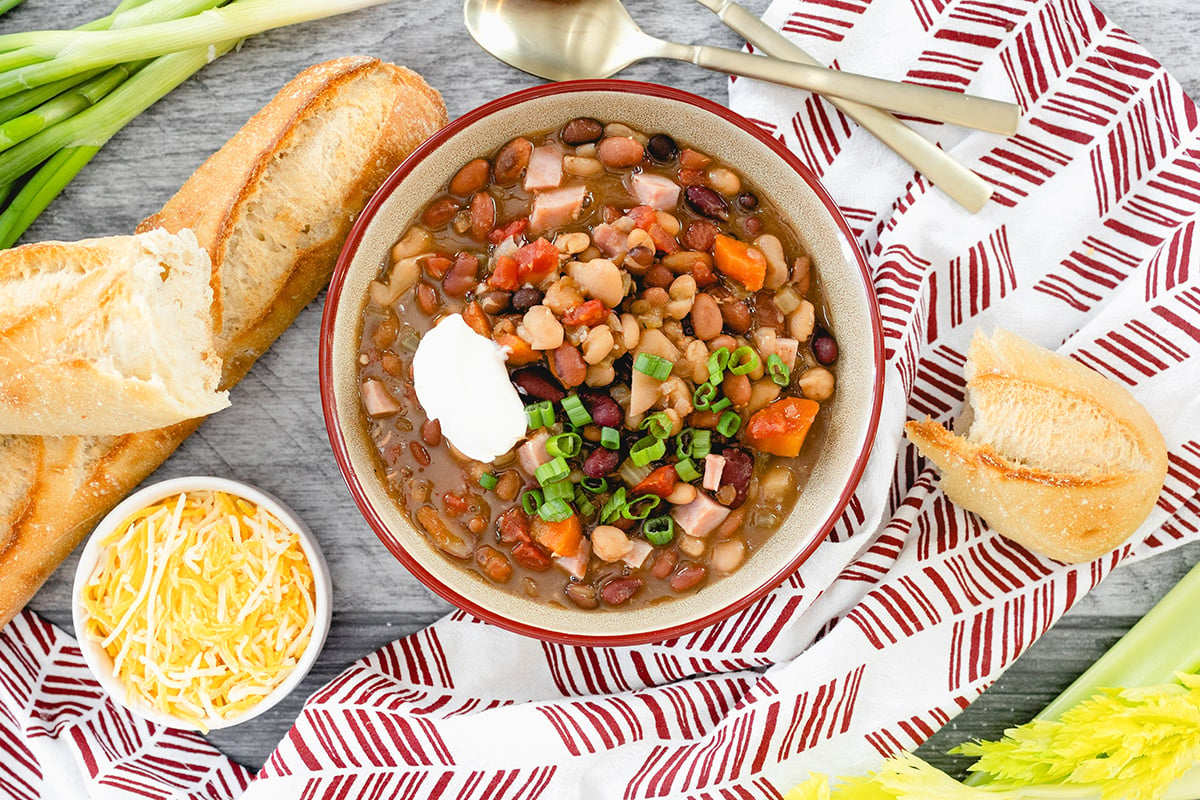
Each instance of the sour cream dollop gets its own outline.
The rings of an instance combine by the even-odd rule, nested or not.
[[[414,389],[427,416],[440,422],[442,434],[464,455],[481,462],[489,462],[509,451],[526,434],[527,424],[523,404],[508,376],[505,349],[471,329],[458,313],[445,318],[421,338],[413,360]]]

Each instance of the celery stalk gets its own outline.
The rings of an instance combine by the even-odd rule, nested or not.
[[[61,79],[79,71],[120,62],[158,56],[180,50],[204,46],[212,42],[236,40],[271,29],[343,13],[382,3],[387,0],[323,0],[319,2],[299,2],[295,0],[239,0],[225,7],[205,11],[191,17],[144,25],[130,29],[80,32],[43,31],[37,43],[22,49],[18,54],[36,54],[51,60],[10,69],[0,75],[0,97],[5,97],[33,86]]]

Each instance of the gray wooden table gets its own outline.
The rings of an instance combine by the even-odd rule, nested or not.
[[[210,66],[143,115],[111,141],[26,236],[26,241],[80,238],[129,232],[168,198],[204,158],[224,142],[295,73],[314,62],[352,53],[365,53],[412,67],[443,93],[452,119],[489,100],[540,81],[496,62],[473,44],[462,26],[459,0],[394,0],[384,6],[259,36]],[[317,348],[321,300],[310,306],[233,392],[233,407],[208,420],[156,474],[153,480],[190,474],[224,475],[254,483],[282,498],[305,519],[322,543],[333,573],[335,597],[332,630],[321,659],[300,689],[272,711],[251,722],[210,736],[216,745],[239,762],[257,769],[295,718],[305,697],[357,658],[440,617],[449,607],[406,573],[377,540],[359,514],[336,468],[325,432],[318,395]],[[1007,726],[1027,720],[1121,635],[1200,557],[1200,544],[1117,570],[1049,632],[992,687],[921,752],[942,764],[955,765],[936,754],[966,736],[996,736]],[[1148,47],[1175,74],[1194,99],[1200,95],[1200,17],[1190,0],[1097,0],[1102,9]],[[684,0],[628,0],[629,9],[650,33],[738,48],[742,43],[705,10]],[[66,0],[31,0],[0,20],[0,32],[74,26],[108,12],[111,4]],[[723,103],[728,101],[725,78],[683,64],[649,61],[630,69],[622,76],[681,87]],[[69,589],[75,563],[72,557],[37,595],[31,608],[70,630]],[[761,14],[768,0],[745,0],[746,5]]]

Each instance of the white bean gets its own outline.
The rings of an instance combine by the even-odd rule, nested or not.
[[[800,342],[806,342],[812,334],[815,324],[815,308],[809,300],[802,300],[799,306],[788,317],[788,329],[790,336]]]
[[[833,395],[835,384],[835,377],[831,371],[823,367],[818,366],[805,370],[797,380],[796,384],[806,398],[819,402],[827,400]]]
[[[685,505],[695,500],[698,495],[698,490],[691,484],[679,481],[666,499],[668,503],[676,505]]]
[[[741,565],[745,558],[745,545],[739,537],[717,543],[712,549],[709,559],[709,564],[714,570],[725,573],[730,573],[736,570]]]
[[[518,334],[527,341],[534,350],[552,350],[562,345],[564,338],[564,332],[563,327],[550,308],[544,305],[537,305],[530,308],[523,317],[522,322],[518,327]]]
[[[602,560],[613,562],[621,559],[631,551],[633,545],[628,536],[620,529],[610,525],[600,525],[593,529],[591,536],[592,552]]]
[[[614,339],[611,329],[606,325],[600,325],[589,330],[584,340],[583,351],[583,359],[590,365],[597,365],[610,355],[614,344]]]

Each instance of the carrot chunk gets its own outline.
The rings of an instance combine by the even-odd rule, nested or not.
[[[633,496],[645,494],[652,494],[662,498],[669,496],[674,489],[677,481],[677,474],[674,465],[666,465],[653,470],[650,474],[636,485],[633,491]]]
[[[533,349],[529,343],[515,334],[502,333],[496,335],[494,339],[498,345],[508,349],[507,363],[513,366],[519,366],[535,362],[542,358],[542,352]]]
[[[536,541],[558,556],[570,558],[577,555],[582,542],[582,528],[581,523],[577,515],[573,514],[564,520],[553,522],[547,521],[540,516],[534,515],[531,520],[531,534]]]
[[[753,246],[722,234],[717,234],[713,252],[716,267],[719,272],[741,283],[749,291],[757,291],[763,287],[766,273],[766,259],[762,252]]]
[[[754,414],[747,425],[746,436],[747,443],[762,452],[785,457],[794,457],[798,455],[810,428],[820,408],[818,403],[806,398],[786,397],[772,403]]]

